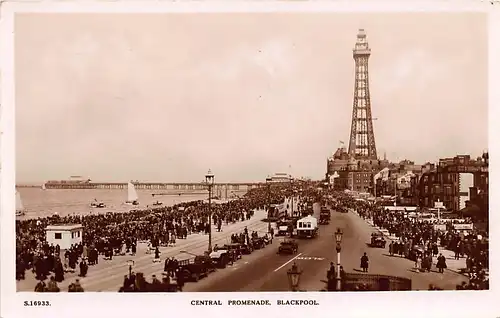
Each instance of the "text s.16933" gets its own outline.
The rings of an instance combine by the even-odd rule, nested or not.
[[[48,301],[30,300],[32,301],[24,301],[24,306],[31,307],[46,307],[51,306],[50,302]]]

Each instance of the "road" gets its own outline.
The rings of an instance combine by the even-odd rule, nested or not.
[[[368,245],[373,228],[355,214],[347,213],[332,212],[332,218],[329,225],[321,225],[319,236],[315,239],[299,240],[299,254],[288,256],[276,254],[280,238],[275,240],[271,246],[244,257],[233,266],[215,273],[195,284],[191,283],[186,285],[185,291],[196,292],[208,292],[289,291],[289,286],[286,272],[295,261],[299,268],[303,271],[299,288],[306,291],[318,291],[325,288],[326,271],[332,259],[336,259],[335,242],[334,233],[339,226],[344,232],[342,245],[341,262],[346,272],[360,272],[360,257],[366,252],[370,260],[369,273],[405,277],[412,279],[412,290],[427,290],[430,284],[446,289],[453,289],[465,279],[462,275],[450,271],[440,274],[435,271],[428,273],[417,273],[412,270],[413,262],[404,258],[388,256],[387,249],[371,248]],[[319,216],[319,204],[314,204],[315,215]]]

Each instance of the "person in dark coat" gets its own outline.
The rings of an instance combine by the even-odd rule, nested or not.
[[[60,260],[61,259],[57,260],[56,259],[55,269],[54,267],[55,280],[58,282],[62,282],[64,279],[64,269],[62,264]]]
[[[42,280],[40,280],[35,287],[34,291],[37,292],[46,292],[47,288],[45,282]]]
[[[344,266],[340,266],[340,275],[342,283],[345,281],[345,276],[346,274],[343,267]]]
[[[122,286],[119,291],[120,292],[125,292],[125,291],[130,285],[131,284],[130,279],[128,275],[124,275],[123,285]]]
[[[164,272],[167,272],[168,274],[170,265],[171,262],[170,258],[166,258],[164,264]]]
[[[74,291],[75,292],[84,292],[84,290],[81,285],[78,278],[77,280],[76,278],[75,283],[73,283]]]
[[[55,281],[55,277],[53,276],[51,276],[47,288],[47,292],[60,292],[60,290],[58,286],[57,287],[57,282]]]
[[[16,259],[16,280],[24,280],[25,278],[25,271],[26,269],[24,260],[20,257],[18,256]]]
[[[361,267],[363,272],[368,272],[369,262],[368,256],[366,255],[366,251],[363,256],[361,258],[360,267]]]
[[[437,256],[439,253],[438,246],[436,242],[435,241],[432,245],[432,251],[434,256]]]
[[[80,262],[80,275],[78,276],[82,277],[85,277],[88,271],[88,266],[84,259]]]
[[[183,273],[182,273],[179,271],[177,271],[176,279],[178,288],[178,290],[182,292],[184,284],[185,284],[185,279]]]
[[[137,250],[136,246],[137,245],[133,243],[131,247],[132,255],[135,255]]]
[[[73,252],[71,252],[69,258],[69,266],[73,271],[76,267],[76,264],[77,260],[75,256],[75,253]]]
[[[444,256],[440,253],[437,259],[437,263],[436,266],[438,269],[439,273],[444,273],[444,269],[447,268],[446,260]]]
[[[158,246],[157,246],[155,250],[155,259],[158,260],[160,259],[160,252]]]
[[[329,270],[327,272],[327,290],[330,291],[335,291],[336,289],[336,279],[335,266],[333,262],[332,263],[331,261]]]
[[[99,254],[97,250],[97,249],[94,248],[93,251],[95,264],[98,264]]]
[[[394,254],[395,247],[395,243],[391,241],[391,242],[388,247],[388,249],[390,256],[393,256]]]
[[[151,292],[159,292],[163,291],[160,289],[162,288],[161,281],[155,276],[157,275],[152,275],[152,280],[149,290]]]

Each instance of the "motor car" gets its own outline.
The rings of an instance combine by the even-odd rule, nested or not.
[[[373,234],[372,232],[370,246],[373,247],[385,248],[386,244],[386,241],[382,233],[378,232],[374,232]]]
[[[279,247],[278,250],[278,254],[296,254],[298,251],[298,245],[296,241],[294,240],[285,240],[281,242]]]

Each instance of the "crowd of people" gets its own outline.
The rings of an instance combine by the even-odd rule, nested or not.
[[[223,225],[251,219],[256,209],[264,209],[270,201],[274,203],[282,203],[288,191],[285,186],[273,186],[270,190],[266,187],[252,189],[239,199],[219,204],[212,204],[210,209],[205,201],[198,201],[182,203],[169,207],[158,207],[141,210],[133,210],[127,213],[113,213],[85,215],[56,216],[25,220],[16,220],[16,280],[25,279],[26,270],[32,270],[41,284],[39,290],[47,289],[44,281],[53,273],[50,282],[62,282],[66,272],[75,272],[79,266],[80,277],[85,277],[89,267],[98,263],[100,254],[106,259],[110,259],[115,255],[135,254],[138,242],[148,242],[152,249],[156,249],[161,246],[175,245],[176,239],[184,239],[192,233],[208,233],[210,227],[208,223],[210,210],[212,217],[213,224],[219,232]],[[84,229],[81,243],[73,246],[62,253],[60,246],[48,244],[45,238],[45,230],[47,226],[57,224],[82,224]],[[72,289],[79,289],[79,283],[75,282]],[[124,287],[124,291],[130,290],[130,284]]]
[[[450,220],[442,219],[438,221],[434,219],[428,220],[415,217],[409,217],[407,213],[387,210],[380,206],[361,201],[351,201],[348,205],[353,206],[361,217],[371,219],[374,225],[380,228],[385,229],[392,235],[399,239],[389,244],[389,255],[397,255],[415,260],[415,268],[418,272],[423,271],[430,271],[434,258],[436,258],[436,267],[441,274],[447,268],[446,257],[439,253],[439,246],[454,252],[456,260],[466,257],[466,267],[463,271],[470,276],[469,283],[462,284],[460,289],[487,289],[489,282],[487,277],[488,263],[488,250],[489,246],[487,232],[472,229],[464,231],[455,228],[453,224],[470,222],[470,220]],[[445,228],[435,226],[438,224],[445,224]]]

